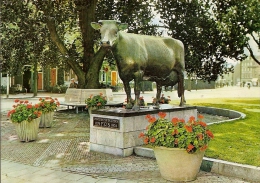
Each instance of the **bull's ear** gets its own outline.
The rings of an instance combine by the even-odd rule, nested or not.
[[[124,30],[128,28],[128,24],[126,23],[122,23],[118,25],[119,30]]]
[[[94,28],[96,30],[100,29],[101,27],[102,26],[98,23],[94,22],[91,23],[92,28]]]

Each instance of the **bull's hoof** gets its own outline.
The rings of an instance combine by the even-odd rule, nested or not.
[[[128,109],[132,109],[133,107],[133,105],[128,103],[129,104],[126,104],[125,108]]]
[[[185,103],[180,103],[179,105],[180,107],[184,107],[185,105]]]

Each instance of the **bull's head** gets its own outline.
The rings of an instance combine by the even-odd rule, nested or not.
[[[99,23],[93,22],[92,21],[91,25],[95,30],[99,30],[100,28],[101,38],[101,46],[106,47],[112,47],[114,43],[117,38],[117,35],[118,31],[127,29],[127,24],[123,23],[119,22],[121,21],[111,20],[101,20],[97,22]]]

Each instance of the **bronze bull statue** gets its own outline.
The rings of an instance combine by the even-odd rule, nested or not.
[[[156,99],[159,101],[162,86],[166,85],[168,86],[172,86],[178,83],[178,96],[181,97],[180,106],[183,106],[185,102],[184,95],[184,71],[185,67],[184,54],[184,47],[181,41],[171,38],[165,38],[153,36],[142,35],[127,33],[119,30],[127,29],[127,24],[121,23],[119,21],[111,20],[102,20],[97,23],[94,22],[90,24],[95,30],[100,30],[101,36],[101,46],[108,48],[112,51],[116,61],[120,77],[123,82],[125,91],[127,96],[127,103],[130,104],[131,96],[131,89],[129,83],[130,81],[134,80],[135,106],[132,108],[136,110],[139,109],[138,102],[139,104],[140,90],[140,82],[145,78],[151,81],[155,81],[157,84],[157,92]]]

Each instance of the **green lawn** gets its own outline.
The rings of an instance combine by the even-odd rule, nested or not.
[[[256,166],[260,166],[260,98],[252,98],[248,99],[216,99],[190,100],[188,101],[189,105],[206,106],[236,110],[246,114],[246,118],[238,120],[232,122],[228,122],[219,124],[214,124],[210,126],[210,130],[211,129],[215,137],[210,143],[209,147],[206,152],[205,156],[211,158],[225,160],[227,161]]]

